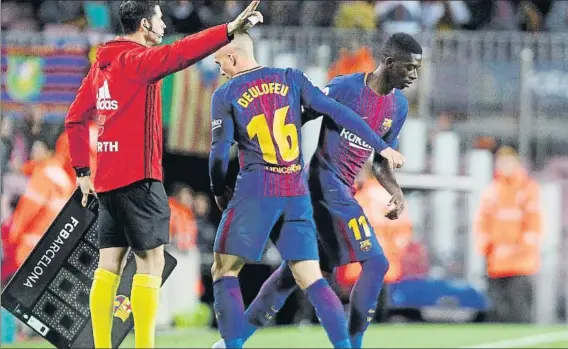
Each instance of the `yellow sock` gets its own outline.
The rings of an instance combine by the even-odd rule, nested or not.
[[[112,348],[112,341],[111,337],[113,314],[113,305],[120,280],[120,276],[109,271],[100,268],[95,271],[94,278],[90,294],[90,307],[95,348]]]
[[[136,348],[155,348],[155,330],[159,299],[159,291],[162,281],[161,277],[145,274],[135,274],[133,278],[133,282],[131,294],[131,300],[132,312],[134,320],[135,344]]]

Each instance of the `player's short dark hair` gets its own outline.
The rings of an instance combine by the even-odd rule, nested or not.
[[[381,48],[381,59],[384,63],[387,57],[398,58],[407,56],[411,54],[422,54],[422,48],[420,44],[410,35],[405,33],[395,33],[388,38],[384,43]]]
[[[160,5],[160,0],[123,0],[119,8],[119,17],[122,28],[124,34],[130,34],[135,33],[138,29],[140,21],[144,18],[149,20],[155,13],[155,9],[156,5]]]

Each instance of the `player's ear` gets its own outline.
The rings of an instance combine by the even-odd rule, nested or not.
[[[385,65],[389,68],[392,68],[394,64],[395,61],[394,58],[390,57],[386,57],[385,61]]]
[[[232,66],[235,66],[236,64],[236,59],[234,55],[232,54],[228,54],[228,56]]]

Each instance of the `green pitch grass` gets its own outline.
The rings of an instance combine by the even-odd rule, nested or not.
[[[544,327],[521,325],[500,325],[494,324],[464,325],[424,324],[422,325],[373,325],[369,330],[365,338],[364,347],[371,348],[454,348],[474,346],[482,346],[491,347],[492,343],[507,341],[512,341],[507,344],[500,344],[500,347],[517,348],[568,348],[568,326],[550,326]],[[262,330],[256,333],[244,346],[250,348],[327,348],[331,347],[323,330],[319,326],[299,327],[275,327]],[[213,343],[219,339],[218,333],[214,330],[202,329],[192,329],[169,332],[160,332],[157,336],[157,347],[162,348],[210,348]],[[2,345],[3,348],[51,348],[49,344],[43,340],[22,342],[11,345]],[[515,344],[514,341],[533,338],[538,337],[537,342],[532,345],[522,344]],[[133,336],[129,336],[120,348],[134,348]],[[564,333],[563,338],[559,340],[558,333]],[[551,340],[547,341],[548,334],[553,334]]]

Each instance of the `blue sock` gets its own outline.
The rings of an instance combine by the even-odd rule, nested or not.
[[[282,307],[289,296],[297,287],[294,277],[287,263],[283,262],[279,268],[273,272],[271,276],[264,282],[258,294],[245,312],[246,321],[244,325],[242,336],[243,343],[260,327],[264,326],[271,321]]]
[[[388,269],[388,261],[384,255],[378,255],[368,260],[361,262],[362,267],[362,271],[351,292],[350,299],[349,332],[351,343],[353,348],[362,348],[363,334],[374,317],[379,295],[383,284],[384,276]]]
[[[242,338],[243,325],[245,321],[244,316],[244,306],[238,278],[234,277],[223,277],[213,283],[214,293],[214,309],[217,320],[220,333],[225,342],[226,348],[242,348],[243,341]]]
[[[362,348],[363,337],[363,333],[361,332],[362,333],[358,333],[351,335],[350,336],[350,343],[351,341],[352,348]]]
[[[324,278],[321,278],[308,287],[306,291],[308,298],[315,309],[316,314],[334,347],[335,348],[351,348],[351,345],[347,329],[347,323],[342,304],[340,300]]]

